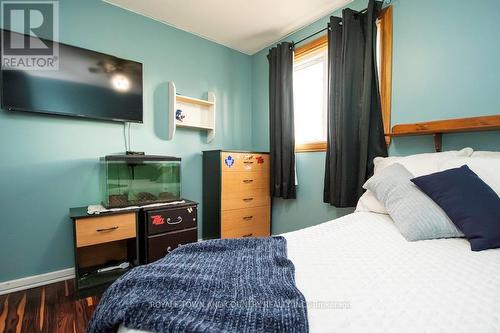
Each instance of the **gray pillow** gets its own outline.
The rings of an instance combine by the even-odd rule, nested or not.
[[[378,200],[383,203],[401,233],[408,241],[412,241],[441,238],[449,238],[464,237],[463,233],[456,227],[441,208],[429,197],[410,181],[414,176],[401,164],[396,163],[385,168],[371,178],[365,183],[364,188],[372,191]]]

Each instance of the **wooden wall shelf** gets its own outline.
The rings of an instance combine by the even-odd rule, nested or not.
[[[175,134],[177,127],[187,127],[207,130],[207,142],[209,143],[215,138],[215,116],[216,100],[214,92],[208,92],[208,100],[204,100],[177,94],[176,87],[174,82],[169,82],[169,131],[168,136],[169,140],[172,140]],[[184,117],[182,120],[178,120],[175,113],[180,109]]]
[[[216,103],[210,101],[204,100],[199,99],[181,95],[177,95],[177,101],[188,103],[201,105],[204,106],[212,106]]]
[[[399,124],[392,127],[392,132],[385,135],[393,137],[427,135],[433,135],[436,152],[442,150],[442,134],[451,133],[476,132],[483,131],[500,130],[500,115],[493,115],[491,116],[481,116],[477,117],[461,118],[442,120],[425,122],[404,124]]]

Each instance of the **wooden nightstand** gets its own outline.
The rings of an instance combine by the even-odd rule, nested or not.
[[[77,297],[83,297],[101,293],[113,282],[123,274],[139,263],[138,256],[138,209],[94,215],[87,215],[87,207],[70,208],[70,217],[73,222],[73,229],[75,249],[75,287]],[[131,267],[98,273],[98,269],[116,265],[125,262],[129,262]]]

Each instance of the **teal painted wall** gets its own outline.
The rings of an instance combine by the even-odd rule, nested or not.
[[[225,47],[97,0],[60,0],[60,38],[62,42],[142,62],[144,66],[144,125],[132,124],[132,149],[149,153],[182,157],[183,196],[201,202],[201,151],[207,149],[251,149],[251,58],[251,57]],[[66,268],[73,266],[73,244],[71,224],[68,218],[68,208],[95,203],[99,200],[98,157],[125,151],[122,124],[0,111],[0,139],[2,150],[0,162],[0,282]],[[217,98],[217,133],[213,143],[206,145],[206,132],[186,129],[178,130],[173,141],[167,141],[167,82],[173,80],[180,92],[194,97],[205,98],[208,90],[214,91]]]
[[[483,0],[474,2],[472,9],[470,2],[462,0],[425,1],[395,0],[394,5],[394,34],[392,120],[392,124],[474,116],[500,114],[500,43],[496,42],[500,33],[500,21],[497,16],[500,11],[500,2],[496,0]],[[486,133],[473,133],[443,136],[443,149],[458,149],[465,146],[486,150],[500,150],[500,131]],[[432,151],[433,147],[432,138],[428,137],[419,138],[401,138],[394,140],[390,152],[395,155]]]
[[[500,21],[498,17],[500,2],[496,0],[484,0],[475,2],[472,11],[470,1],[394,0],[394,28],[392,124],[471,116],[500,114],[500,45],[497,41],[500,33]],[[297,158],[297,171],[299,183],[296,200],[275,200],[273,206],[273,232],[279,233],[302,228],[332,219],[350,212],[349,209],[336,209],[323,203],[322,199],[325,153],[298,153]],[[268,47],[252,56],[253,133],[252,138],[254,149],[268,150],[268,66],[266,58]],[[446,135],[443,140],[443,149],[458,149],[466,146],[486,150],[500,150],[500,131],[495,132]],[[433,143],[430,137],[396,138],[390,146],[390,155],[404,155],[433,151]],[[326,26],[329,15],[282,40],[296,41]],[[355,0],[348,7],[359,10],[366,7],[367,0]],[[342,12],[336,11],[333,15],[340,16]]]

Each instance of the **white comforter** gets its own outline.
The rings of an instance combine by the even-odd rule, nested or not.
[[[355,213],[320,225],[285,234],[288,244],[288,254],[295,266],[297,287],[302,291],[308,303],[309,332],[500,332],[500,249],[472,253],[468,242],[463,239],[454,239],[407,242],[397,230],[389,216],[371,213]],[[130,333],[138,331],[123,328],[119,331]]]

